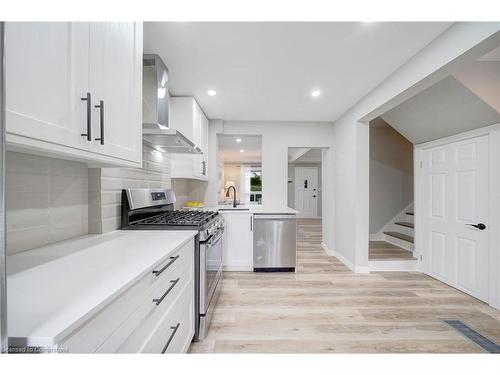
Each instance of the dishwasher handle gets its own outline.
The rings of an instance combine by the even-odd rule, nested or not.
[[[292,214],[277,215],[269,214],[254,214],[254,219],[257,220],[296,220],[296,215]]]

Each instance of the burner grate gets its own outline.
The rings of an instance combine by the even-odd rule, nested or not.
[[[154,225],[187,225],[198,226],[203,224],[209,221],[217,215],[217,213],[212,211],[170,211],[163,214],[154,217],[141,220],[139,224]]]

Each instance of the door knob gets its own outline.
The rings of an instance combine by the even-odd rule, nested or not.
[[[474,227],[480,230],[482,230],[486,229],[486,225],[482,223],[478,223],[480,224],[466,224],[466,225]]]

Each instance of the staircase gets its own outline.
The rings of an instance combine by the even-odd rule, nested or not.
[[[414,221],[413,204],[397,216],[391,223],[389,223],[382,229],[383,239],[387,242],[413,252],[414,248]]]
[[[413,204],[411,204],[388,223],[376,234],[371,237],[369,252],[369,266],[371,271],[415,271],[418,267],[418,261],[414,254],[414,219]]]
[[[414,251],[414,216],[413,203],[411,203],[394,217],[394,218],[387,223],[375,234],[370,236],[370,240],[375,241],[384,241],[412,252]]]

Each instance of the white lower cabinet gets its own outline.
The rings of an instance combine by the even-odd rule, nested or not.
[[[249,271],[253,270],[253,214],[249,212],[233,211],[228,212],[220,211],[224,217],[225,223],[225,231],[223,255],[223,265],[225,270],[232,271]]]
[[[195,315],[194,304],[194,241],[190,241],[153,269],[167,268],[157,276],[152,272],[122,294],[113,302],[90,320],[77,329],[71,336],[63,340],[58,346],[62,351],[72,353],[186,353],[194,335],[194,319]]]

